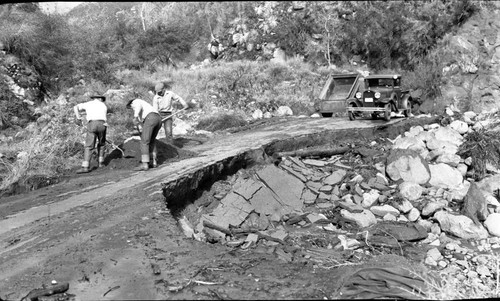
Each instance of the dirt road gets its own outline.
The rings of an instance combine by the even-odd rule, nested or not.
[[[197,156],[162,165],[146,172],[134,172],[130,170],[105,170],[72,177],[61,183],[25,194],[3,198],[0,202],[0,299],[19,300],[31,290],[53,281],[70,283],[68,293],[78,300],[133,299],[301,299],[334,298],[342,270],[331,271],[318,269],[310,263],[284,263],[266,250],[238,251],[218,244],[212,245],[185,238],[167,207],[161,189],[163,183],[174,187],[179,178],[191,176],[199,171],[249,152],[257,154],[278,148],[284,149],[317,142],[322,137],[356,136],[362,132],[369,137],[371,130],[389,129],[403,123],[408,124],[409,120],[395,119],[389,122],[366,120],[349,121],[335,118],[289,118],[277,123],[212,139],[202,144],[185,146]],[[182,193],[173,194],[182,199]]]

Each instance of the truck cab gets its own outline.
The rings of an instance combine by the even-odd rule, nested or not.
[[[347,107],[347,113],[350,120],[354,120],[355,118],[363,113],[371,113],[372,118],[376,119],[379,115],[383,115],[384,120],[389,121],[391,117],[391,112],[399,113],[403,113],[405,117],[411,116],[411,107],[413,101],[409,92],[401,89],[401,75],[397,74],[384,74],[380,75],[370,75],[364,78],[364,90],[356,92],[355,98],[348,102]]]

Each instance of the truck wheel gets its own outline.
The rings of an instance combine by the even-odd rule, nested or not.
[[[389,121],[391,118],[391,104],[389,103],[385,105],[384,110],[385,108],[384,113],[384,119],[385,121]]]
[[[350,121],[356,120],[355,119],[354,112],[350,111],[348,113],[348,117]]]

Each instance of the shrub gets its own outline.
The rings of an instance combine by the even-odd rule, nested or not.
[[[37,127],[30,131],[23,131],[21,140],[8,146],[6,153],[6,157],[17,158],[14,160],[8,160],[0,159],[5,173],[1,176],[0,191],[8,190],[11,186],[17,183],[21,185],[28,183],[32,178],[49,179],[56,177],[63,174],[77,164],[78,160],[74,157],[83,151],[82,143],[85,130],[74,125],[68,123],[70,110],[67,108],[56,106],[47,106],[41,111],[45,115],[50,115],[48,123]]]
[[[487,172],[486,165],[491,164],[496,168],[500,168],[500,133],[496,131],[479,130],[466,135],[464,142],[460,145],[458,153],[463,158],[472,157],[472,163],[470,167],[470,171],[474,179],[478,181],[484,178]]]
[[[41,82],[43,88],[56,93],[60,91],[61,87],[70,84],[74,72],[70,48],[72,39],[66,23],[62,17],[58,15],[46,15],[37,11],[27,14],[23,14],[21,20],[13,20],[0,35],[7,53],[15,55],[24,63],[33,67]],[[21,31],[17,22],[22,23]]]
[[[160,63],[167,64],[172,63],[172,60],[176,60],[182,58],[181,54],[189,52],[190,48],[189,40],[186,36],[186,30],[177,24],[171,24],[167,26],[160,23],[157,27],[147,30],[144,35],[139,36],[138,41],[139,46],[138,51],[138,57],[144,62],[156,60]]]
[[[33,116],[27,104],[18,99],[8,87],[6,83],[0,80],[0,130],[10,127],[15,126],[23,126],[29,121],[33,121]],[[12,120],[17,119],[21,121],[17,123]]]

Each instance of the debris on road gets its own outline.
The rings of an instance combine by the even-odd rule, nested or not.
[[[161,274],[161,270],[158,264],[154,263],[151,263],[151,266],[153,270],[153,274],[155,275],[159,275]]]
[[[115,286],[111,288],[106,291],[103,295],[104,298],[108,293],[109,293],[120,288],[120,286]]]
[[[52,296],[52,295],[65,293],[69,288],[69,284],[68,282],[64,282],[64,283],[57,284],[53,284],[45,286],[45,285],[41,288],[35,289],[29,292],[26,296],[21,299],[21,301],[35,301],[39,299],[41,297],[48,296]]]

